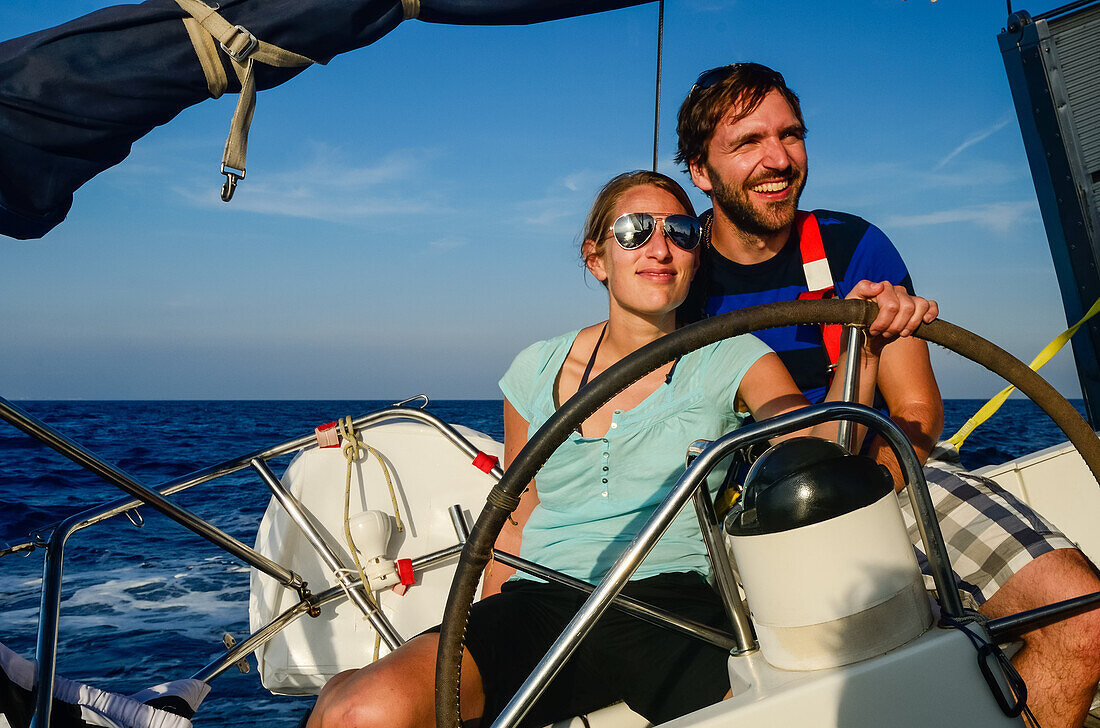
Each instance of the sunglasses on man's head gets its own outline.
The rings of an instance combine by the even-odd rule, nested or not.
[[[697,90],[706,90],[722,82],[745,64],[743,63],[733,63],[704,71],[698,76],[696,81],[689,91],[689,95]]]
[[[735,73],[742,72],[749,78],[755,80],[750,82],[750,86],[763,83],[777,89],[785,88],[783,77],[775,71],[765,66],[751,62],[738,62],[702,71],[689,92],[688,96],[697,91],[704,91],[720,84]]]
[[[655,215],[645,212],[638,213],[626,213],[618,217],[610,229],[620,247],[626,250],[634,250],[646,244],[652,236],[658,220],[662,222],[663,231],[666,238],[682,249],[690,251],[696,248],[701,240],[701,228],[698,218],[685,214]]]

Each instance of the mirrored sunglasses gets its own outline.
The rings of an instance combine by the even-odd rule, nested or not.
[[[638,213],[626,213],[618,217],[610,229],[620,247],[626,250],[636,249],[646,244],[650,239],[655,229],[658,220],[662,221],[662,228],[666,238],[682,249],[690,251],[696,248],[701,240],[701,227],[698,219],[687,214],[655,215],[645,212]]]

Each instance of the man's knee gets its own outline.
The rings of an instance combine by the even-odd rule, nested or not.
[[[327,685],[318,700],[309,728],[392,728],[417,725],[419,704],[408,692],[403,680],[391,670],[366,668],[337,676]]]
[[[1077,549],[1062,549],[1051,553],[1057,555],[1058,560],[1053,569],[1053,574],[1062,588],[1052,601],[1059,601],[1089,594],[1100,591],[1100,575],[1093,564]],[[1064,621],[1055,623],[1053,627],[1062,629],[1064,633],[1061,638],[1064,648],[1073,655],[1092,664],[1096,670],[1100,670],[1100,609],[1091,609]]]
[[[1034,559],[1009,578],[983,606],[981,611],[993,618],[1034,608],[1100,590],[1100,580],[1095,569],[1078,549],[1063,548],[1050,551]]]
[[[409,728],[434,724],[434,659],[437,635],[422,635],[411,640],[398,650],[365,668],[343,672],[333,677],[322,691],[307,728]]]
[[[983,607],[981,611],[992,618],[1001,617],[1084,595],[1100,591],[1100,579],[1095,568],[1079,550],[1066,548],[1054,550],[1036,558],[1011,578],[1005,584]],[[1030,640],[1052,638],[1061,643],[1059,648],[1100,664],[1100,610],[1092,610],[1030,633]]]
[[[377,701],[360,698],[351,697],[339,699],[325,708],[319,728],[388,728],[402,724],[395,718],[402,712],[382,705]]]

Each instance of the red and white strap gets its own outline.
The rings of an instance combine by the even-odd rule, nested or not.
[[[836,297],[835,285],[825,252],[818,222],[812,213],[799,211],[795,214],[798,228],[800,253],[808,290],[798,296],[799,300],[818,300]],[[840,358],[842,331],[840,324],[821,325],[823,342],[830,365],[830,372],[835,368]]]

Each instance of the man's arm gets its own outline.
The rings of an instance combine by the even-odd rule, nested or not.
[[[942,433],[944,420],[942,399],[931,367],[927,344],[923,341],[910,336],[893,341],[884,348],[880,356],[877,383],[880,391],[888,406],[891,418],[907,436],[915,451],[919,461],[923,464]],[[895,489],[900,491],[904,486],[900,465],[890,448],[881,437],[875,437],[868,447],[868,454],[886,466],[894,477]]]

